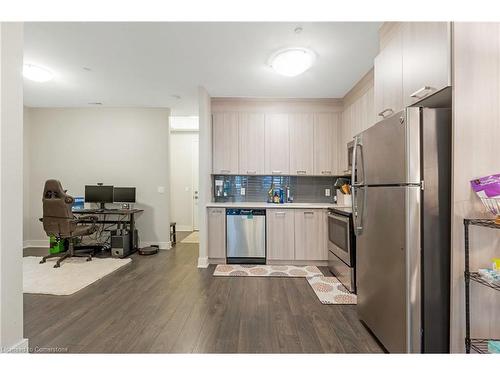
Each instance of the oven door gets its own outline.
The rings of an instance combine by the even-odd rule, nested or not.
[[[344,216],[331,213],[328,213],[328,250],[334,254],[347,264],[348,266],[353,267],[351,254],[350,233],[350,221],[349,217]]]

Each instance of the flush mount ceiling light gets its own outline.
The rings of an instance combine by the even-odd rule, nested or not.
[[[270,66],[279,74],[290,77],[296,76],[306,71],[313,65],[315,58],[314,52],[305,48],[286,48],[288,49],[281,50],[272,55],[270,61]]]
[[[33,81],[40,82],[46,82],[52,80],[54,76],[52,72],[45,68],[36,65],[30,64],[24,64],[23,69],[23,76],[28,79]]]

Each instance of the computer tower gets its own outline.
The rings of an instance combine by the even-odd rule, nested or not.
[[[138,249],[138,233],[136,229],[132,232],[125,230],[119,230],[117,231],[113,231],[111,237],[111,253],[112,257],[123,258],[131,254]],[[132,241],[130,240],[132,236]]]

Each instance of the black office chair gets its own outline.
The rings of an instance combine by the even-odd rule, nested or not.
[[[77,218],[72,214],[72,206],[74,198],[66,194],[66,192],[59,181],[51,179],[46,181],[43,194],[43,218],[41,219],[45,231],[48,236],[54,236],[59,240],[68,240],[69,243],[68,250],[61,253],[53,254],[43,257],[40,263],[45,263],[47,259],[52,258],[59,257],[53,268],[60,267],[62,261],[71,257],[84,257],[91,262],[94,249],[81,249],[75,250],[73,240],[78,237],[89,235],[97,231],[97,216],[84,216]],[[92,225],[79,225],[84,222],[87,223],[90,221]]]

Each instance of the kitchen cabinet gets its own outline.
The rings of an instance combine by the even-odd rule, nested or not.
[[[314,118],[313,114],[289,114],[289,144],[290,166],[290,175],[313,175],[314,139]]]
[[[271,175],[289,175],[289,131],[288,114],[265,114],[265,173]]]
[[[403,94],[404,106],[409,106],[431,94],[441,89],[451,85],[451,36],[450,23],[444,22],[407,22],[403,24],[403,49],[402,53],[403,75]]]
[[[314,175],[321,175],[325,176],[334,175],[340,173],[339,169],[338,154],[337,140],[339,136],[340,118],[339,114],[325,113],[319,113],[314,115],[314,142],[313,155]]]
[[[213,156],[213,174],[238,174],[238,112],[228,112],[226,113],[217,113],[213,115],[212,134]]]
[[[295,209],[295,260],[327,260],[326,231],[326,222],[325,211],[320,209]]]
[[[384,47],[376,57],[374,63],[374,78],[375,112],[379,115],[379,119],[386,118],[403,109],[403,63],[402,52],[403,48],[402,43],[402,25],[399,23],[393,26],[388,36]]]
[[[226,258],[226,250],[225,246],[226,240],[226,230],[225,219],[226,217],[224,208],[208,208],[208,257],[214,259],[219,259]]]
[[[295,243],[293,234],[295,230],[294,224],[295,220],[294,209],[267,209],[266,212],[267,252],[266,256],[268,260],[295,260]]]
[[[239,116],[238,130],[239,138],[239,166],[238,170],[240,175],[260,175],[264,174],[265,168],[265,150],[263,141],[265,136],[265,119],[264,114],[254,113],[240,113]]]

